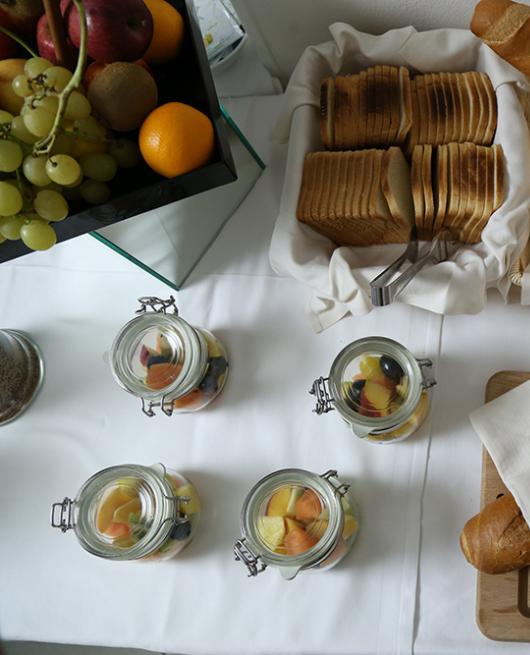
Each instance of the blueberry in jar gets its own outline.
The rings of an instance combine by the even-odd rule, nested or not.
[[[171,540],[172,539],[181,541],[186,539],[190,536],[191,532],[191,524],[189,520],[181,518],[182,519],[178,519],[170,535]]]
[[[346,395],[345,399],[347,404],[353,409],[357,411],[361,405],[361,393],[365,385],[366,380],[363,379],[359,380],[355,380],[353,383],[349,384],[346,390]]]
[[[391,380],[398,385],[404,375],[403,369],[401,367],[393,358],[383,355],[380,359],[380,367],[384,375]]]

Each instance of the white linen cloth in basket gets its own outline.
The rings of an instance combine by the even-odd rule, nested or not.
[[[361,315],[372,310],[369,282],[404,251],[404,245],[388,245],[365,247],[336,247],[330,240],[297,221],[296,211],[305,153],[323,149],[319,133],[320,83],[326,76],[356,72],[375,63],[407,65],[412,72],[480,70],[488,74],[496,91],[498,103],[498,123],[495,142],[502,145],[507,162],[505,202],[492,216],[482,234],[482,242],[473,246],[461,246],[451,260],[424,269],[400,295],[399,301],[443,314],[476,314],[486,305],[486,288],[495,287],[506,297],[510,284],[508,274],[527,242],[529,234],[530,142],[528,130],[513,84],[527,85],[526,77],[504,61],[467,30],[447,29],[419,32],[410,27],[390,31],[379,36],[363,33],[344,23],[335,23],[329,27],[333,40],[305,50],[293,73],[286,91],[284,110],[276,129],[276,138],[290,141],[281,205],[270,247],[271,264],[276,272],[296,278],[312,289],[308,309],[312,326],[318,333],[348,314]]]

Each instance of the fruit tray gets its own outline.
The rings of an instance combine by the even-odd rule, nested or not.
[[[157,67],[157,80],[160,104],[172,101],[179,101],[191,105],[206,114],[213,122],[215,138],[215,152],[209,164],[185,174],[169,179],[160,176],[143,163],[131,169],[121,169],[111,183],[112,197],[106,204],[94,206],[82,201],[71,202],[71,215],[65,220],[54,224],[58,242],[107,226],[170,203],[234,181],[238,178],[228,142],[228,136],[218,101],[203,42],[192,0],[168,0],[181,14],[185,23],[185,37],[181,52],[176,60]],[[20,241],[6,241],[0,245],[0,263],[33,252]]]

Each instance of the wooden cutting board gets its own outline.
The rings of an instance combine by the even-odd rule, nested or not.
[[[477,592],[477,623],[484,635],[491,639],[503,641],[515,641],[530,642],[530,616],[529,567],[518,571],[497,575],[478,573]],[[483,453],[481,496],[481,508],[507,490],[501,479],[493,462],[484,448]],[[530,380],[530,372],[503,371],[495,374],[490,378],[486,386],[485,399],[487,403],[526,381]]]

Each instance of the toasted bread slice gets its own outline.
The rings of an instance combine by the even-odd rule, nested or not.
[[[501,145],[497,144],[493,146],[495,163],[494,168],[494,203],[493,210],[495,211],[503,204],[505,195],[505,163],[503,149]]]
[[[348,163],[347,167],[346,184],[343,203],[342,214],[345,218],[350,219],[356,215],[358,210],[354,206],[356,195],[359,191],[359,186],[362,185],[362,171],[358,165],[358,152],[348,152],[347,159]]]
[[[458,141],[462,143],[466,142],[468,137],[470,116],[470,107],[467,86],[466,88],[465,80],[462,74],[457,74],[455,77],[455,83],[457,88],[459,108],[459,114]]]
[[[415,225],[414,206],[411,189],[411,175],[409,166],[401,150],[396,147],[392,147],[383,153],[381,181],[381,189],[385,198],[390,214],[398,232],[398,237],[404,242],[409,240],[412,229]]]
[[[335,90],[334,93],[334,140],[333,149],[340,150],[345,148],[345,127],[347,123],[347,115],[349,98],[347,94],[347,81],[345,76],[337,76],[334,81]]]
[[[345,138],[348,150],[356,148],[357,144],[356,126],[358,109],[357,105],[358,99],[357,91],[358,79],[358,75],[350,75],[348,78],[348,83],[346,88],[348,99],[347,122],[345,133]]]
[[[470,109],[469,116],[469,127],[466,141],[475,143],[480,143],[480,140],[477,142],[478,132],[479,120],[481,108],[478,91],[474,82],[472,72],[465,72],[463,75],[467,89]]]
[[[434,144],[441,145],[443,142],[445,126],[445,117],[447,113],[447,109],[441,79],[439,73],[431,73],[432,87],[432,96],[435,106],[435,110],[436,120],[433,132],[434,132]]]
[[[406,67],[402,66],[399,69],[400,103],[400,125],[397,137],[397,144],[401,145],[405,143],[407,136],[411,130],[412,122],[412,110],[411,87],[411,83],[409,71]]]
[[[438,147],[432,147],[431,170],[432,189],[433,199],[433,213],[431,223],[425,226],[425,231],[429,239],[432,239],[434,235],[434,225],[439,209],[439,176],[438,172],[439,164],[438,160],[439,156]]]
[[[322,82],[320,96],[320,132],[323,145],[327,149],[332,149],[334,142],[334,131],[333,127],[334,121],[334,82],[333,78],[329,77]]]
[[[367,92],[367,79],[368,71],[364,70],[359,73],[359,80],[358,84],[359,94],[358,133],[358,141],[357,148],[361,149],[365,147],[367,140],[368,105]]]
[[[469,193],[468,197],[467,218],[463,226],[460,231],[459,240],[464,243],[468,242],[469,236],[478,221],[482,216],[484,212],[484,205],[485,197],[484,190],[486,170],[486,158],[485,147],[475,145],[469,148],[468,161],[469,165],[468,186]]]
[[[373,147],[374,143],[375,129],[376,121],[379,114],[379,86],[376,79],[376,67],[372,66],[366,70],[366,130],[364,142],[366,147]]]
[[[414,216],[414,220],[416,227],[417,237],[420,239],[425,239],[424,228],[425,205],[422,186],[422,172],[423,146],[419,145],[414,147],[412,152],[411,167],[411,192],[413,200]]]
[[[381,68],[382,83],[381,92],[381,101],[382,120],[380,130],[380,137],[377,144],[381,147],[388,147],[392,142],[392,132],[393,112],[394,112],[393,105],[397,100],[396,91],[393,85],[392,76],[392,67],[384,64]]]
[[[301,186],[298,198],[297,211],[297,216],[298,220],[304,220],[311,217],[311,198],[315,185],[315,178],[316,166],[315,166],[313,153],[307,153],[305,156],[304,161]]]
[[[358,215],[362,218],[370,218],[369,210],[370,196],[372,186],[373,166],[374,161],[373,158],[373,150],[366,150],[359,153],[362,159],[362,164],[364,171],[363,180],[360,189],[360,203]]]
[[[447,208],[449,188],[448,161],[448,149],[447,145],[441,145],[437,147],[437,156],[436,160],[437,164],[436,172],[438,193],[438,207],[434,222],[433,233],[434,238],[444,226]]]
[[[450,140],[456,142],[460,142],[460,133],[462,121],[460,96],[458,88],[458,81],[457,83],[458,74],[454,73],[448,73],[448,79],[452,100],[453,109],[454,110]]]
[[[342,217],[345,215],[345,201],[348,185],[350,162],[351,162],[353,153],[347,151],[343,153],[341,153],[342,159],[337,181],[337,191],[334,203],[334,207],[335,215]]]
[[[490,79],[485,73],[478,73],[478,77],[482,84],[487,105],[487,117],[488,121],[486,125],[484,137],[484,145],[491,145],[493,141],[497,125],[497,98]]]
[[[459,174],[458,178],[459,188],[459,201],[456,216],[454,221],[455,233],[459,235],[457,240],[460,240],[460,232],[464,229],[470,214],[468,207],[470,203],[470,173],[469,169],[470,165],[470,152],[475,146],[466,142],[465,144],[457,144],[458,152],[458,158]]]
[[[352,179],[356,181],[352,184],[353,190],[351,197],[351,216],[356,219],[363,215],[361,205],[362,196],[367,170],[365,166],[365,158],[363,154],[364,151],[357,151],[352,153],[352,170],[354,171]]]
[[[447,208],[444,224],[451,232],[454,238],[458,237],[457,231],[459,218],[460,197],[461,193],[460,184],[460,169],[458,144],[449,142],[448,147],[449,177],[448,210]]]
[[[416,80],[414,79],[410,81],[411,93],[411,103],[412,115],[411,128],[406,139],[405,146],[407,152],[410,156],[415,146],[419,144],[419,134],[420,122],[418,98],[416,87]]]
[[[488,145],[487,140],[486,129],[488,125],[489,118],[488,111],[488,99],[486,90],[479,73],[474,71],[471,73],[472,79],[478,94],[480,111],[478,117],[478,123],[474,142],[478,144]]]
[[[419,123],[418,138],[418,144],[422,145],[427,142],[428,122],[428,109],[424,86],[425,82],[424,75],[417,75],[415,78],[418,103],[418,119]]]
[[[382,162],[382,151],[374,149],[370,151],[369,156],[372,162],[372,172],[370,182],[370,188],[368,206],[368,214],[371,219],[376,219],[380,218],[377,205],[377,199],[381,184],[380,185]]]
[[[346,153],[341,151],[335,153],[331,160],[330,183],[329,195],[327,197],[327,208],[319,218],[326,218],[337,219],[341,218],[341,212],[337,210],[338,202],[338,195],[340,191],[340,186],[339,181],[341,170],[344,165],[344,156]]]
[[[452,91],[451,78],[451,74],[447,73],[441,73],[441,75],[447,108],[447,112],[445,121],[444,138],[444,143],[449,143],[454,140],[453,138],[455,122],[456,122],[454,99]]]
[[[433,77],[431,73],[426,73],[423,75],[424,79],[424,85],[427,108],[428,123],[427,136],[427,144],[434,144],[436,136],[437,112],[436,100],[433,96]]]
[[[481,238],[482,231],[489,220],[494,210],[495,198],[495,152],[493,148],[485,147],[486,161],[484,193],[485,198],[482,216],[478,219],[473,227],[469,232],[467,236],[467,243],[478,243]]]
[[[422,158],[422,184],[424,200],[424,205],[423,232],[426,239],[431,238],[432,232],[432,227],[434,216],[434,201],[433,194],[432,171],[432,145],[425,145],[423,149]]]
[[[390,72],[390,123],[387,143],[390,145],[394,145],[398,143],[398,134],[400,127],[401,95],[399,77],[399,69],[395,66],[389,66]]]

